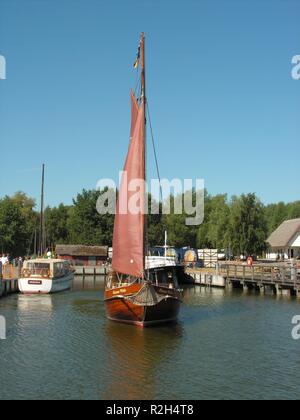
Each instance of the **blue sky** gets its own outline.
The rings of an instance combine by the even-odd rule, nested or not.
[[[46,204],[70,203],[75,195],[84,188],[94,188],[100,178],[116,178],[123,166],[129,137],[129,91],[137,77],[133,69],[140,32],[146,32],[147,50],[147,86],[149,103],[162,176],[168,178],[203,178],[211,195],[226,192],[230,195],[255,191],[264,203],[300,199],[299,177],[300,135],[299,127],[300,81],[291,79],[292,57],[300,52],[300,4],[299,0],[43,0],[0,0],[0,54],[7,58],[7,80],[0,80],[0,135],[1,153],[0,196],[22,190],[39,200],[41,164],[46,163]],[[155,175],[151,149],[149,153],[149,174]]]

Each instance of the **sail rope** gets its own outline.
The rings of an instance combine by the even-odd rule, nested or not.
[[[153,150],[155,161],[156,169],[159,182],[160,192],[160,197],[162,205],[163,203],[163,194],[161,180],[160,172],[159,167],[158,159],[155,142],[153,129],[150,112],[148,100],[146,104],[147,108],[147,112],[149,121],[149,125],[151,134],[151,138],[152,142]]]
[[[161,295],[157,294],[153,286],[147,282],[146,282],[142,288],[134,295],[128,296],[124,296],[124,300],[125,299],[138,306],[154,306],[156,305],[169,296],[165,295]]]
[[[141,79],[141,74],[140,76],[137,72],[136,81],[136,83],[134,91],[135,97],[137,97],[138,88],[140,91],[139,87],[140,89]]]

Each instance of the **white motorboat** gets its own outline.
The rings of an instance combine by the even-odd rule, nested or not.
[[[70,289],[74,278],[74,271],[71,267],[69,262],[65,260],[55,259],[35,259],[31,260],[25,261],[22,271],[21,277],[18,281],[20,292],[24,294],[46,294],[64,291]]]

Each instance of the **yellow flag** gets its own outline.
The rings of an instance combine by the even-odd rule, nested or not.
[[[134,65],[135,70],[137,67],[138,69],[140,57],[140,44],[139,46],[137,55]]]

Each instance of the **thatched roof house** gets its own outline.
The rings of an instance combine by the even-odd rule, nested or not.
[[[271,235],[267,241],[270,245],[273,250],[279,252],[277,253],[286,254],[290,258],[296,258],[300,256],[300,219],[294,219],[283,222]]]
[[[100,265],[107,261],[108,255],[108,246],[97,246],[75,245],[56,245],[56,254],[61,258],[67,259],[73,261],[77,265]]]

